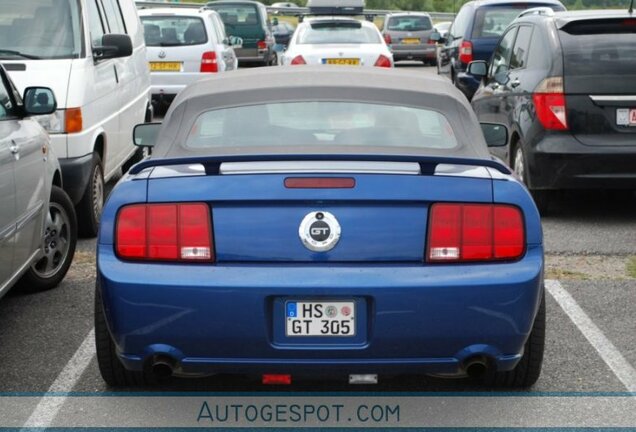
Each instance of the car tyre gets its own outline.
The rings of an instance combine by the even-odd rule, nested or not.
[[[43,255],[35,262],[31,266],[22,277],[17,285],[18,290],[29,293],[45,291],[54,288],[62,281],[71,265],[75,251],[77,238],[77,221],[73,205],[67,194],[59,187],[53,185],[51,193],[42,241],[42,247]]]
[[[523,182],[527,186],[530,191],[534,201],[541,215],[547,215],[552,197],[552,191],[544,190],[530,189],[527,165],[527,160],[524,153],[522,144],[519,140],[514,148],[514,152],[512,158],[512,166],[515,173]]]
[[[486,377],[486,384],[497,387],[520,388],[525,388],[530,387],[535,384],[541,374],[545,345],[546,314],[545,295],[545,290],[544,288],[539,309],[535,318],[531,332],[524,346],[524,352],[522,357],[514,369],[510,371],[496,372]]]
[[[99,371],[106,384],[111,387],[120,387],[141,386],[151,384],[143,372],[127,370],[120,361],[116,351],[116,347],[112,339],[106,323],[103,307],[99,278],[96,283],[95,294],[94,316],[96,353]]]
[[[98,154],[94,152],[90,172],[89,181],[82,197],[76,208],[79,225],[79,234],[84,237],[95,237],[99,230],[100,219],[104,201],[104,190],[105,188],[101,160]]]

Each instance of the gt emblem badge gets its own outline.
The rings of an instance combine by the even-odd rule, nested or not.
[[[323,211],[316,211],[307,214],[300,224],[299,231],[300,238],[304,246],[308,249],[315,252],[325,252],[334,248],[338,242],[341,234],[341,228],[336,218],[331,213]]]

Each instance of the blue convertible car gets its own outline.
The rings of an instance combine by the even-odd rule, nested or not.
[[[200,376],[222,373],[256,374],[266,383],[289,384],[293,377],[330,374],[353,382],[374,382],[383,374],[411,373],[478,377],[490,384],[520,387],[532,385],[539,377],[543,355],[545,320],[542,234],[538,213],[529,193],[504,165],[490,157],[486,144],[506,145],[507,131],[500,125],[479,125],[463,95],[443,79],[402,71],[302,67],[242,71],[201,81],[184,90],[175,100],[162,125],[142,124],[134,131],[137,145],[153,146],[153,157],[134,166],[113,191],[104,210],[98,244],[98,271],[95,312],[97,353],[101,375],[110,386],[140,384],[159,376]]]

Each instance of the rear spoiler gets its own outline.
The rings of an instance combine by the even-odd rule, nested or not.
[[[358,155],[304,154],[300,155],[290,154],[273,154],[267,155],[192,156],[180,158],[154,158],[147,159],[133,166],[129,172],[134,175],[148,168],[195,164],[204,165],[207,175],[215,175],[219,174],[221,164],[225,162],[249,162],[272,161],[366,161],[389,162],[411,162],[420,164],[421,174],[433,174],[437,165],[453,165],[474,166],[492,168],[505,175],[512,174],[510,168],[496,158],[488,159],[457,157],[423,156],[405,155]]]

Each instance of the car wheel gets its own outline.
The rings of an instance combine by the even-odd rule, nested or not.
[[[539,377],[541,372],[544,354],[545,344],[546,313],[545,298],[545,289],[542,295],[541,303],[530,334],[524,346],[524,352],[522,358],[514,369],[510,371],[501,372],[497,372],[486,377],[486,384],[499,387],[520,388],[526,388],[535,384]]]
[[[66,193],[59,187],[53,185],[42,239],[42,255],[29,269],[23,276],[18,284],[18,289],[24,292],[39,292],[54,288],[60,283],[65,276],[72,262],[75,250],[77,237],[77,221],[72,202]]]
[[[82,236],[87,237],[95,237],[98,233],[101,214],[104,201],[104,182],[101,164],[101,160],[98,154],[94,152],[92,162],[88,185],[82,197],[76,208],[79,225],[79,231]]]
[[[513,170],[517,177],[522,180],[524,184],[528,187],[530,191],[536,206],[541,214],[545,215],[548,211],[552,195],[552,191],[546,190],[534,190],[529,188],[528,171],[526,159],[523,151],[521,142],[519,141],[515,147],[512,165],[513,165]]]
[[[105,319],[101,294],[101,290],[98,277],[96,284],[94,309],[96,354],[99,371],[104,381],[111,387],[134,386],[148,385],[150,383],[143,372],[134,371],[130,371],[126,369],[118,358],[115,345],[109,333]]]

